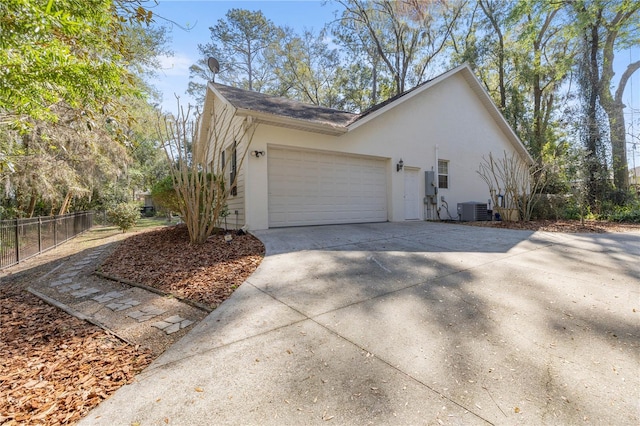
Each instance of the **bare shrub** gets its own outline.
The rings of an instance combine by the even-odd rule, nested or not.
[[[488,185],[493,204],[497,210],[518,211],[518,219],[527,221],[531,220],[532,213],[536,203],[540,199],[535,195],[541,193],[544,187],[544,180],[540,178],[545,167],[538,164],[528,165],[516,152],[509,154],[505,151],[502,158],[497,158],[490,152],[488,158],[483,156],[482,161],[477,172]],[[502,216],[507,220],[512,220],[509,214]],[[499,198],[500,194],[503,198],[501,204]]]
[[[235,109],[227,104],[213,102],[210,109],[206,109],[204,114],[192,113],[190,106],[186,111],[179,107],[179,116],[168,115],[160,118],[158,131],[168,158],[174,187],[178,196],[181,215],[188,229],[191,243],[202,244],[212,235],[225,209],[228,198],[237,184],[238,173],[234,173],[227,182],[224,175],[231,163],[230,155],[224,158],[224,150],[231,146],[240,148],[236,160],[236,169],[240,171],[256,126],[248,118],[242,119],[235,116]]]

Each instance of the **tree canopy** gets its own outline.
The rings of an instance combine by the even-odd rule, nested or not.
[[[146,72],[152,71],[156,55],[164,50],[165,34],[164,29],[148,27],[153,15],[137,1],[75,0],[50,0],[46,1],[8,0],[0,3],[0,61],[3,65],[0,75],[0,179],[3,184],[4,196],[0,211],[0,217],[8,215],[31,216],[35,214],[63,213],[71,209],[89,206],[115,186],[122,186],[124,194],[129,193],[129,171],[135,170],[133,152],[150,139],[135,125],[151,107],[145,100],[153,91],[142,82]]]
[[[111,98],[133,92],[135,88],[126,65],[128,57],[128,39],[125,35],[123,17],[116,14],[112,2],[104,0],[90,0],[83,2],[68,0],[50,0],[46,2],[37,2],[26,0],[7,0],[0,3],[0,31],[2,35],[0,42],[0,61],[3,65],[3,71],[0,75],[0,112],[3,122],[25,116],[36,119],[55,120],[55,112],[50,109],[54,105],[63,102],[74,108],[94,108],[100,106]]]
[[[412,0],[332,0],[327,7],[335,8],[335,19],[320,29],[297,30],[276,24],[260,10],[231,9],[209,27],[210,38],[198,45],[202,57],[191,68],[190,93],[203,100],[206,82],[214,78],[205,63],[211,55],[221,62],[216,81],[245,89],[274,94],[337,109],[361,111],[423,83],[448,68],[468,63],[538,164],[552,164],[541,178],[549,179],[548,189],[566,193],[576,180],[568,175],[580,158],[593,209],[608,201],[623,202],[629,186],[624,95],[631,77],[640,67],[640,61],[630,61],[617,77],[613,65],[618,52],[640,44],[640,3],[632,0],[579,0],[552,2],[544,0],[439,0],[427,2]],[[168,165],[158,153],[159,143],[149,123],[155,119],[154,90],[143,81],[158,66],[157,57],[165,51],[167,33],[162,26],[150,25],[155,19],[145,0],[5,0],[0,5],[0,180],[5,191],[0,214],[32,215],[129,200],[136,190],[147,190],[167,175]],[[584,154],[576,155],[575,147],[584,148]]]

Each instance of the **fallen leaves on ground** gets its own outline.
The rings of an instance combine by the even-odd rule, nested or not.
[[[129,345],[93,325],[78,319],[42,301],[25,290],[32,281],[58,263],[57,258],[62,259],[77,252],[76,243],[70,242],[30,261],[35,264],[40,259],[50,263],[19,272],[20,267],[12,268],[18,273],[4,272],[0,291],[0,425],[32,424],[55,425],[76,423],[92,409],[123,385],[129,382],[153,360],[152,353],[142,348]],[[105,266],[109,272],[122,278],[155,287],[173,294],[213,306],[217,306],[256,269],[263,257],[264,248],[260,241],[249,235],[237,236],[228,244],[219,236],[212,237],[205,245],[189,246],[186,227],[173,227],[131,235],[119,245]]]
[[[190,245],[186,226],[179,225],[132,236],[123,241],[114,252],[103,264],[101,270],[104,274],[149,286],[174,295],[215,308],[233,293],[233,291],[253,273],[263,259],[264,253],[264,245],[252,235],[234,235],[230,242],[225,242],[224,235],[213,235],[202,245]]]
[[[58,309],[47,304],[24,290],[26,285],[11,283],[0,286],[0,395],[0,424],[6,425],[23,424],[42,424],[51,425],[75,423],[90,410],[124,384],[131,382],[134,376],[152,361],[149,351],[133,347],[106,333],[97,327],[73,317]]]
[[[578,220],[534,220],[532,221],[520,221],[516,222],[504,221],[472,222],[454,222],[468,225],[512,229],[553,232],[576,233],[594,233],[617,232],[640,232],[640,224],[620,223],[601,221],[586,221],[583,223]]]

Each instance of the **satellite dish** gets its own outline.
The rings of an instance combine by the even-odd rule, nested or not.
[[[207,65],[214,75],[218,73],[220,68],[220,66],[218,60],[212,57],[209,57],[207,61]]]

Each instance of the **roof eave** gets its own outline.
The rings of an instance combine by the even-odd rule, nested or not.
[[[479,97],[500,129],[501,129],[522,157],[532,166],[535,161],[519,138],[515,133],[497,107],[486,90],[478,81],[470,67],[466,62],[457,67],[433,79],[417,89],[412,91],[360,120],[357,120],[348,125],[348,130],[352,131],[400,104],[418,95],[424,91],[448,78],[453,75],[461,72],[467,82],[472,89]]]
[[[461,66],[465,71],[462,74],[465,79],[474,92],[478,94],[481,101],[483,103],[498,126],[512,143],[521,156],[526,160],[529,165],[535,164],[535,161],[523,143],[511,127],[494,102],[489,94],[478,80],[471,69],[466,63]]]
[[[364,117],[349,124],[349,132],[363,125],[401,104],[418,95],[424,91],[437,84],[464,68],[468,68],[468,65],[463,64],[451,70],[450,70],[417,88],[416,90],[413,90],[400,97],[394,101],[374,112]]]
[[[207,83],[207,89],[214,93],[215,97],[221,100],[227,106],[232,108],[236,111],[239,109],[229,100],[214,86],[213,81],[212,83],[211,81]]]
[[[240,108],[231,103],[210,81],[207,86],[217,97],[227,104],[235,109],[235,114],[239,116],[249,117],[253,117],[256,123],[260,123],[299,130],[307,131],[335,136],[341,135],[347,132],[346,126],[339,126],[328,123],[313,122],[306,120],[296,119],[280,115],[256,111],[244,108]]]
[[[337,126],[327,123],[312,122],[305,120],[301,120],[279,115],[266,113],[247,109],[237,108],[236,115],[240,116],[253,117],[256,123],[260,123],[299,130],[336,136],[346,133],[348,129],[343,126]]]

